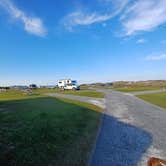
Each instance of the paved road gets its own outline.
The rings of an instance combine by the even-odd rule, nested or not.
[[[47,95],[59,97],[65,97],[78,100],[83,101],[89,102],[95,104],[95,102],[104,107],[104,101],[106,106],[99,134],[96,144],[89,163],[89,166],[145,166],[148,158],[152,156],[166,158],[166,110],[158,107],[128,94],[113,91],[109,90],[101,90],[105,95],[105,101],[101,99],[97,99],[86,97],[80,97],[71,95],[51,94],[47,94]]]
[[[129,94],[138,95],[149,94],[161,92],[166,92],[166,89],[161,89],[157,90],[149,90],[136,92],[132,92]]]

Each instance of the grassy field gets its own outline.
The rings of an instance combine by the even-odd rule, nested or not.
[[[113,90],[115,90],[123,92],[137,92],[142,91],[153,90],[162,89],[159,87],[124,87],[120,88],[116,88]]]
[[[43,96],[38,93],[35,93],[28,95],[18,91],[10,91],[8,92],[0,93],[0,165],[15,165],[19,166],[26,165],[30,166],[39,165],[44,166],[48,165],[67,166],[86,166],[96,135],[99,126],[101,115],[101,110],[99,107],[89,104],[67,99],[59,99]]]
[[[34,91],[37,93],[45,93],[50,92],[64,94],[68,94],[81,96],[85,96],[99,98],[104,98],[104,94],[100,92],[98,92],[94,90],[89,90],[83,89],[78,91],[68,90],[63,91],[58,89],[46,89],[42,88],[44,89],[38,89]]]
[[[157,105],[161,107],[166,108],[166,92],[161,92],[159,93],[147,94],[143,95],[139,95],[136,97],[138,97],[153,104]]]

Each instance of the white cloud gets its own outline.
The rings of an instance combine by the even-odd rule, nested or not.
[[[166,60],[166,54],[163,54],[159,55],[154,55],[148,56],[147,55],[146,60],[151,60],[155,61],[160,60]]]
[[[29,33],[39,36],[45,36],[47,32],[46,33],[46,28],[45,28],[41,19],[37,17],[33,17],[27,16],[25,12],[16,7],[10,0],[0,0],[0,6],[1,6],[9,13],[11,17],[23,23],[25,31],[27,31]]]
[[[137,1],[128,7],[121,17],[121,20],[123,24],[126,36],[127,35],[132,35],[139,32],[144,31],[150,31],[162,24],[164,24],[166,21],[166,0],[147,0],[145,1],[141,0],[137,0]]]
[[[138,39],[136,42],[136,43],[141,44],[145,43],[147,41],[144,39]]]
[[[82,10],[78,10],[69,14],[64,18],[63,23],[67,29],[72,30],[74,26],[81,26],[90,25],[96,23],[102,23],[109,20],[118,15],[120,15],[120,22],[122,23],[122,27],[126,36],[136,34],[139,32],[151,31],[163,24],[166,23],[166,0],[145,0],[147,1],[139,0],[115,0],[117,1],[111,0],[99,0],[101,4],[101,9],[104,5],[106,11],[104,15],[102,11],[89,12]],[[110,8],[110,12],[108,12],[109,7]],[[138,42],[139,43],[143,43],[142,41]]]
[[[74,26],[83,25],[88,25],[92,24],[106,21],[114,17],[120,13],[122,11],[129,1],[130,0],[117,0],[116,2],[111,0],[109,0],[110,4],[112,1],[113,9],[114,10],[109,12],[111,13],[101,14],[98,12],[90,12],[77,11],[73,12],[68,15],[63,19],[63,23],[67,29],[72,30],[72,29]]]
[[[163,24],[166,23],[166,0],[144,0],[146,1],[140,0],[108,0],[97,0],[102,4],[100,4],[102,9],[103,9],[104,6],[105,11],[104,13],[103,10],[99,11],[89,12],[82,10],[78,10],[73,12],[69,14],[63,19],[63,23],[64,25],[67,29],[72,31],[74,26],[83,26],[90,25],[96,23],[102,23],[110,20],[114,17],[118,15],[121,16],[119,20],[122,24],[123,33],[126,37],[127,36],[133,35],[138,33],[141,32],[151,31]],[[138,41],[138,43],[143,43],[143,41]]]
[[[70,14],[65,18],[63,22],[66,28],[67,29],[71,31],[72,31],[74,26],[83,25],[88,25],[93,24],[98,22],[102,22],[107,20],[110,19],[111,16],[109,15],[99,15],[96,13],[94,13],[86,14],[80,11],[76,12],[74,12]]]

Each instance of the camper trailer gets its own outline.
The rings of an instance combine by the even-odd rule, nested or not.
[[[65,90],[79,90],[80,89],[79,85],[78,85],[76,80],[66,79],[61,79],[63,80],[59,80],[58,83],[58,88]]]

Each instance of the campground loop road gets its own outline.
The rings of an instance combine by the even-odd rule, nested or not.
[[[166,158],[166,109],[163,109],[137,98],[137,97],[124,93],[114,91],[110,90],[98,90],[105,94],[105,100],[71,95],[65,95],[49,93],[47,95],[51,96],[68,98],[88,102],[95,104],[95,102],[102,106],[105,104],[104,114],[101,126],[94,150],[92,155],[88,164],[90,166],[146,166],[147,159],[153,156],[155,157]],[[89,102],[93,100],[93,102]]]
[[[136,92],[130,92],[130,94],[134,95],[138,95],[151,94],[155,93],[166,92],[166,89],[164,88],[165,89],[153,90],[140,91]]]
[[[83,96],[69,95],[54,93],[46,93],[45,95],[51,96],[54,97],[69,98],[67,99],[78,100],[83,102],[87,102],[98,106],[104,109],[105,107],[105,99],[101,98],[96,98]]]

